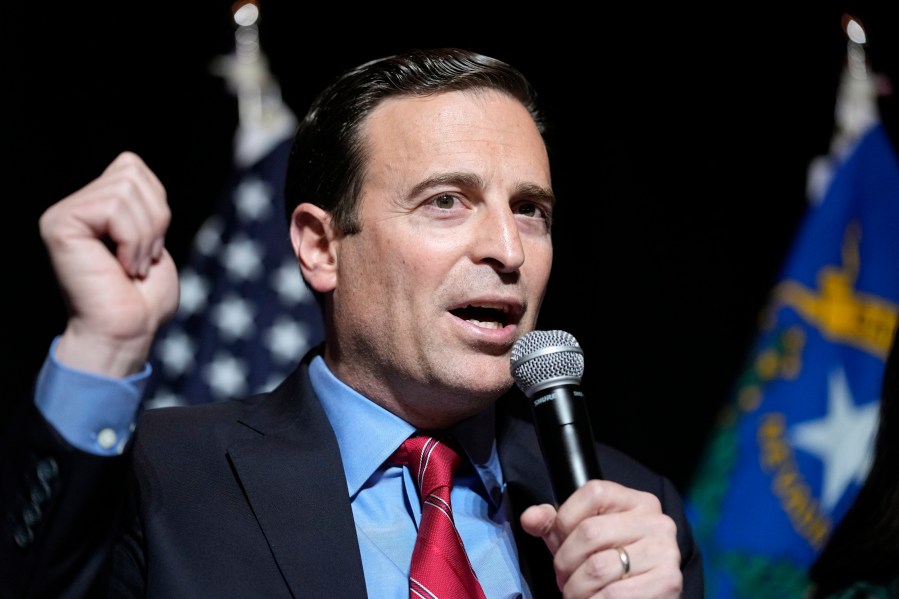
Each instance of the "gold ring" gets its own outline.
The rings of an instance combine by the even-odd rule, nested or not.
[[[618,555],[622,568],[622,578],[625,578],[629,573],[631,568],[631,564],[629,555],[625,549],[620,546],[614,547],[618,553]]]

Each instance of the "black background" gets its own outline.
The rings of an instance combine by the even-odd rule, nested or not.
[[[801,11],[748,2],[710,10],[681,6],[583,9],[508,6],[508,12],[471,5],[360,10],[342,6],[327,10],[290,2],[262,2],[261,41],[288,105],[301,116],[314,94],[340,70],[409,47],[464,46],[512,62],[531,79],[553,128],[548,134],[556,193],[561,198],[555,226],[556,262],[539,326],[571,331],[585,349],[586,370],[583,382],[593,414],[596,436],[627,451],[686,487],[720,404],[727,400],[753,338],[757,318],[805,208],[806,170],[811,159],[827,151],[834,125],[834,100],[847,45],[840,18],[847,11],[861,17],[869,36],[868,51],[876,69],[895,75],[899,26],[894,14],[873,2],[816,2]],[[220,197],[229,175],[237,106],[222,80],[209,73],[210,62],[234,47],[229,2],[154,3],[13,4],[3,9],[3,89],[6,116],[2,120],[6,322],[3,338],[3,415],[30,398],[30,385],[52,338],[64,325],[65,311],[38,236],[37,219],[46,207],[90,181],[123,149],[138,151],[166,184],[174,218],[167,242],[177,262],[184,261],[194,233]],[[892,127],[894,97],[884,101],[884,119]]]

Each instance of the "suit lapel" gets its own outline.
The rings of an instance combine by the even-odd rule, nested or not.
[[[246,412],[240,423],[260,433],[257,437],[233,444],[228,450],[228,457],[293,596],[363,597],[367,595],[360,553],[342,464],[336,439],[325,414],[311,388],[307,373],[308,361],[304,360],[295,372],[255,408]],[[534,428],[527,415],[520,412],[527,400],[514,396],[499,400],[497,412],[498,451],[514,515],[512,524],[522,571],[535,597],[555,597],[560,595],[556,587],[551,555],[541,539],[532,537],[521,530],[518,519],[525,508],[538,503],[553,503],[552,491]]]
[[[342,465],[336,439],[324,413],[309,384],[305,362],[256,409],[248,412],[242,423],[260,433],[258,437],[235,444],[228,449],[228,456],[277,563],[294,596],[362,597],[366,595],[361,559]]]

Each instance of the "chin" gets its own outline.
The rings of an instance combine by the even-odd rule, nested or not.
[[[459,393],[474,398],[483,407],[485,407],[497,399],[508,391],[513,383],[511,377],[498,377],[491,379],[484,377],[472,376],[468,381],[469,384],[460,386]]]

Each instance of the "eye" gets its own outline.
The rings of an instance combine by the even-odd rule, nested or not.
[[[458,200],[454,195],[447,193],[443,193],[434,197],[430,202],[437,208],[447,210],[452,209],[456,204]]]
[[[548,222],[551,220],[551,210],[535,202],[520,202],[515,208],[516,213],[527,217],[540,218]]]
[[[537,205],[530,203],[522,203],[517,208],[517,212],[523,215],[532,217],[537,216],[542,211]]]

